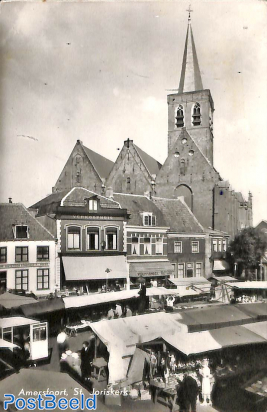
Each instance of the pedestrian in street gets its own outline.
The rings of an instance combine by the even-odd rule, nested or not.
[[[165,307],[166,312],[172,312],[173,310],[174,303],[175,301],[175,297],[173,296],[168,296],[166,299],[166,309]]]
[[[196,380],[191,376],[187,373],[185,373],[184,378],[182,383],[183,393],[183,399],[185,408],[185,412],[196,412],[196,404],[198,393],[198,386]]]
[[[132,311],[128,305],[127,304],[126,309],[125,316],[128,317],[132,316]]]
[[[59,359],[61,359],[62,353],[66,351],[68,348],[68,336],[65,331],[66,330],[62,329],[57,336],[58,351]]]
[[[122,316],[122,308],[120,304],[116,304],[115,314],[117,318],[123,317]]]
[[[88,341],[84,341],[82,347],[83,345],[81,352],[81,375],[83,380],[85,381],[89,381],[91,377],[91,369],[92,371],[91,363],[93,359],[93,355]]]
[[[108,312],[107,314],[107,318],[108,320],[113,319],[114,319],[115,315],[114,307],[111,307]]]

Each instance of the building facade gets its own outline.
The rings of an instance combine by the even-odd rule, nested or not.
[[[4,203],[0,205],[1,224],[0,229],[0,253],[1,257],[0,264],[0,286],[2,291],[9,290],[23,291],[26,293],[33,293],[38,296],[54,293],[57,287],[55,266],[56,258],[56,244],[54,236],[39,222],[32,216],[22,204]]]
[[[111,290],[117,283],[121,288],[126,287],[128,280],[128,270],[126,258],[125,228],[127,220],[127,211],[121,208],[117,202],[80,187],[69,190],[55,193],[35,204],[30,208],[37,210],[37,218],[42,220],[45,225],[53,224],[58,240],[58,252],[59,260],[57,266],[57,276],[60,287],[88,292],[96,291],[104,287]]]

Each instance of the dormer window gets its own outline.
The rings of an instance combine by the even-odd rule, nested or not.
[[[177,128],[183,127],[184,125],[184,113],[183,106],[181,105],[179,105],[176,112],[176,123],[175,123]]]
[[[192,117],[192,122],[194,126],[197,126],[201,124],[201,115],[200,104],[198,103],[196,103],[193,108]]]
[[[93,199],[90,199],[89,202],[89,211],[97,211],[98,209],[98,204],[97,200]]]
[[[143,216],[143,225],[146,226],[156,226],[156,216],[151,213],[144,213]]]
[[[29,233],[28,226],[24,225],[16,225],[15,228],[15,238],[20,239],[27,239],[29,237]]]

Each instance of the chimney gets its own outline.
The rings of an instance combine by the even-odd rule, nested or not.
[[[8,199],[10,204],[12,204],[12,198],[10,196]]]
[[[113,188],[112,187],[108,187],[106,190],[106,197],[113,199],[114,198],[113,193]]]

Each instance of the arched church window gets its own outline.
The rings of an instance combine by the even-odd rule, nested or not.
[[[184,176],[185,174],[185,161],[183,158],[180,163],[180,175]]]
[[[176,127],[179,128],[184,126],[184,113],[183,106],[181,105],[179,105],[176,112]]]
[[[196,103],[193,108],[192,118],[192,122],[194,126],[197,126],[201,124],[201,115],[200,104],[198,103]]]

